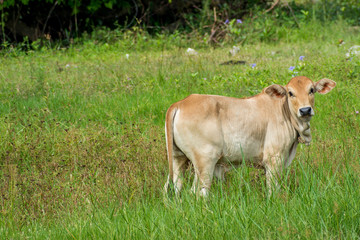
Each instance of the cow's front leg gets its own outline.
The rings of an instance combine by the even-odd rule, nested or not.
[[[284,163],[283,159],[280,155],[276,154],[278,155],[269,155],[264,158],[266,175],[266,183],[268,190],[270,196],[274,191],[275,191],[279,190],[280,186],[279,184],[279,180],[281,177]]]

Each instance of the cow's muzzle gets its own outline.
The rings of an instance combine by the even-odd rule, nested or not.
[[[311,107],[302,107],[304,108],[300,108],[299,110],[301,117],[310,116],[314,115]]]

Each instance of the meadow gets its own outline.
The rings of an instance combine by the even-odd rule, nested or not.
[[[147,39],[139,37],[133,43],[131,39],[102,44],[91,41],[65,49],[44,49],[26,52],[4,49],[0,58],[0,239],[221,239],[360,239],[360,58],[356,56],[347,59],[345,55],[350,47],[360,43],[360,30],[340,22],[325,26],[313,24],[297,29],[279,29],[284,36],[280,41],[241,44],[239,53],[235,57],[228,56],[233,44],[226,44],[215,48],[202,44],[201,39],[186,37],[176,34]],[[164,119],[167,107],[193,93],[213,94],[237,97],[247,97],[258,93],[265,87],[273,83],[285,85],[293,75],[307,76],[314,81],[327,77],[338,83],[330,94],[316,96],[315,115],[311,123],[313,139],[310,146],[300,145],[293,163],[284,174],[279,192],[271,196],[266,195],[265,178],[262,171],[244,166],[229,173],[225,182],[214,182],[208,199],[200,199],[190,193],[191,167],[188,171],[188,181],[180,198],[164,197],[162,191],[168,172],[164,133]],[[245,65],[219,65],[231,59],[247,61]],[[187,55],[187,47],[195,48],[197,55]],[[339,38],[346,42],[339,45]]]

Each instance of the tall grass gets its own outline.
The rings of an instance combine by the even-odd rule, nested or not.
[[[359,153],[360,103],[359,99],[360,59],[355,57],[350,62],[345,59],[346,49],[360,41],[359,35],[345,25],[332,25],[318,31],[317,38],[303,30],[277,43],[263,43],[245,44],[234,59],[247,61],[246,65],[219,65],[230,58],[228,52],[232,46],[198,49],[199,56],[186,56],[186,48],[191,46],[175,47],[164,44],[150,45],[140,50],[135,47],[125,50],[121,42],[108,45],[86,45],[58,51],[48,50],[26,53],[10,53],[2,55],[0,69],[0,238],[83,238],[150,238],[154,239],[183,238],[356,238],[360,238],[359,207],[359,183],[360,157]],[[253,95],[272,83],[286,84],[294,73],[287,69],[291,66],[297,66],[298,75],[308,76],[315,81],[325,77],[335,80],[338,84],[332,92],[324,96],[316,96],[316,114],[312,121],[313,141],[311,147],[299,146],[296,158],[284,176],[281,191],[268,199],[265,194],[264,177],[261,171],[245,167],[232,171],[225,182],[214,182],[209,199],[198,199],[189,193],[189,183],[179,199],[163,198],[162,191],[167,173],[167,165],[163,127],[165,111],[170,105],[192,93],[202,93],[241,97]],[[340,37],[347,43],[341,46],[337,44]],[[306,56],[304,62],[299,60],[300,55]]]

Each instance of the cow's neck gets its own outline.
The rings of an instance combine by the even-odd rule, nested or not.
[[[290,110],[287,102],[285,100],[285,102],[283,106],[287,116],[289,117],[292,125],[298,134],[299,135],[297,141],[301,142],[299,143],[304,143],[307,145],[309,145],[312,139],[310,128],[310,122],[308,121],[302,121],[297,118]]]
[[[310,123],[308,120],[307,122],[299,121],[296,117],[292,116],[291,115],[291,120],[292,124],[298,133],[299,135],[299,139],[297,140],[301,143],[306,143],[304,144],[309,145],[312,139],[310,128]]]

